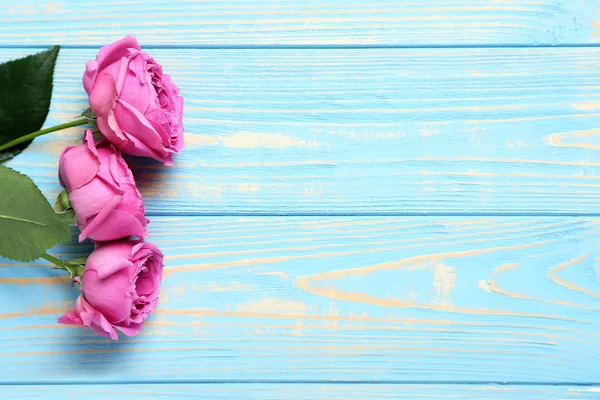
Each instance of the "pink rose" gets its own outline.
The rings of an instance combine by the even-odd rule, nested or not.
[[[84,144],[65,148],[59,158],[59,178],[62,186],[67,189],[69,200],[75,212],[77,224],[82,231],[79,237],[80,242],[88,238],[96,241],[109,241],[134,236],[143,239],[147,236],[146,227],[149,221],[144,217],[145,211],[142,198],[136,187],[132,173],[123,159],[120,152],[106,140],[94,143],[91,130],[87,130],[85,135]]]
[[[82,292],[75,304],[75,309],[68,312],[57,321],[63,324],[88,327],[97,333],[118,341],[117,329],[128,336],[135,336],[141,331],[143,323],[157,305],[163,268],[163,255],[155,245],[146,242],[125,240],[98,245],[87,260],[82,279]]]
[[[92,111],[96,114],[98,127],[105,136],[109,140],[123,152],[128,154],[153,158],[172,166],[172,154],[180,152],[184,148],[182,119],[183,107],[183,97],[178,95],[179,89],[172,81],[169,75],[163,74],[161,65],[141,49],[135,38],[128,36],[110,45],[101,48],[96,60],[87,62],[83,80],[84,87],[89,96],[89,100]]]

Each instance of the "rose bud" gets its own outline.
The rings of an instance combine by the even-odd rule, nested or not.
[[[142,50],[134,37],[128,36],[112,44],[101,48],[96,60],[87,62],[82,84],[88,94],[91,108],[96,115],[98,127],[105,137],[124,153],[139,156],[149,157],[163,162],[167,165],[172,165],[172,154],[180,152],[184,148],[182,119],[183,109],[183,97],[178,95],[179,89],[172,81],[169,75],[163,73],[162,68],[152,57]]]
[[[74,310],[69,311],[57,321],[63,324],[86,327],[103,336],[118,340],[117,329],[128,336],[135,336],[141,331],[143,323],[156,307],[163,270],[163,255],[154,244],[141,241],[125,240],[98,245],[87,260],[81,282],[82,293],[76,301]]]
[[[149,221],[144,217],[145,211],[143,201],[134,181],[133,175],[117,149],[106,140],[94,143],[92,132],[87,130],[83,145],[68,147],[62,151],[59,161],[59,177],[61,184],[68,192],[68,197],[75,214],[76,223],[82,231],[79,237],[80,242],[89,238],[95,241],[109,241],[134,236],[143,239],[147,234],[146,227]]]

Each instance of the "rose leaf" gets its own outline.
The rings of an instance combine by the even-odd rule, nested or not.
[[[2,88],[2,96],[0,96],[0,146],[13,140],[41,129],[48,114],[53,85],[53,76],[55,65],[59,51],[59,46],[54,46],[48,50],[32,55],[0,64],[0,88]],[[28,141],[0,152],[0,163],[18,154],[32,142]]]
[[[8,167],[0,166],[0,256],[22,262],[35,260],[39,258],[49,249],[60,243],[71,242],[71,233],[69,223],[57,216],[47,200],[38,188],[30,178]]]

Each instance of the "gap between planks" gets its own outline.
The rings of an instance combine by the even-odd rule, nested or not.
[[[214,384],[191,384],[171,385],[147,384],[119,385],[119,393],[123,398],[144,400],[151,396],[155,398],[211,398],[240,400],[244,399],[279,400],[304,400],[308,398],[321,398],[331,400],[337,399],[392,398],[413,399],[417,398],[472,399],[536,399],[545,400],[550,398],[573,399],[596,399],[600,389],[596,386],[589,387],[540,385],[519,387],[499,385],[433,385],[421,384],[407,385],[386,384],[382,385],[360,384],[342,385],[333,383],[311,384],[268,384],[257,383],[228,385],[218,383]],[[78,398],[83,395],[86,399],[105,399],[115,394],[108,385],[68,386],[12,386],[3,388],[7,396],[48,399],[48,391],[52,392],[51,399]]]
[[[207,44],[203,45],[172,45],[150,44],[143,44],[144,50],[255,50],[267,50],[271,49],[278,50],[284,49],[297,50],[316,50],[320,49],[327,50],[361,49],[475,49],[520,49],[569,48],[596,48],[600,47],[600,43],[545,44],[518,44],[514,43],[500,44],[485,44],[480,44],[426,45],[386,44],[353,44],[335,45],[319,44],[305,45],[305,44],[254,45],[250,44],[240,45]],[[0,46],[0,49],[45,49],[52,45],[42,44],[5,44]],[[61,44],[60,48],[74,50],[99,49],[101,45],[75,45]]]
[[[220,212],[213,213],[209,212],[200,213],[180,211],[173,212],[163,211],[146,212],[146,216],[153,217],[205,217],[209,218],[218,217],[303,217],[307,218],[318,217],[335,217],[339,218],[350,217],[507,217],[572,217],[576,218],[581,217],[600,217],[600,213],[594,212],[590,213],[532,212],[427,212],[398,212],[376,213],[363,212],[337,213],[333,212],[323,213],[277,213],[259,212],[255,213],[249,212],[236,213]]]
[[[539,382],[517,381],[447,381],[443,380],[435,381],[403,380],[382,380],[378,381],[372,380],[282,380],[248,379],[203,380],[199,379],[189,380],[184,379],[182,380],[150,380],[152,381],[138,380],[102,381],[45,381],[23,382],[14,381],[10,382],[0,382],[0,387],[5,386],[76,386],[99,385],[179,385],[183,384],[190,385],[233,384],[245,385],[248,384],[271,384],[276,385],[280,384],[317,385],[323,384],[338,385],[437,385],[462,386],[464,385],[475,386],[491,386],[489,385],[508,387],[535,386],[546,386],[559,387],[563,386],[574,387],[593,387],[600,386],[600,382]]]

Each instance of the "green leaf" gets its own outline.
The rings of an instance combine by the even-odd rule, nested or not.
[[[0,256],[19,261],[30,261],[38,259],[49,249],[60,243],[71,242],[71,231],[68,223],[56,215],[54,211],[44,196],[31,179],[8,167],[0,166]]]
[[[65,224],[70,225],[74,225],[75,223],[75,213],[73,209],[68,209],[70,210],[60,212],[56,212],[57,217],[59,217]]]
[[[59,46],[55,46],[50,49],[27,57],[0,64],[0,87],[2,91],[0,98],[0,146],[27,134],[40,130],[43,125],[49,110],[53,84],[53,74],[56,61],[59,51]],[[32,142],[28,141],[0,153],[0,163],[19,153]]]
[[[1,164],[6,161],[21,153],[24,148],[22,145],[23,148],[19,148],[20,146],[15,146],[8,149],[1,151],[0,152],[0,164]]]

